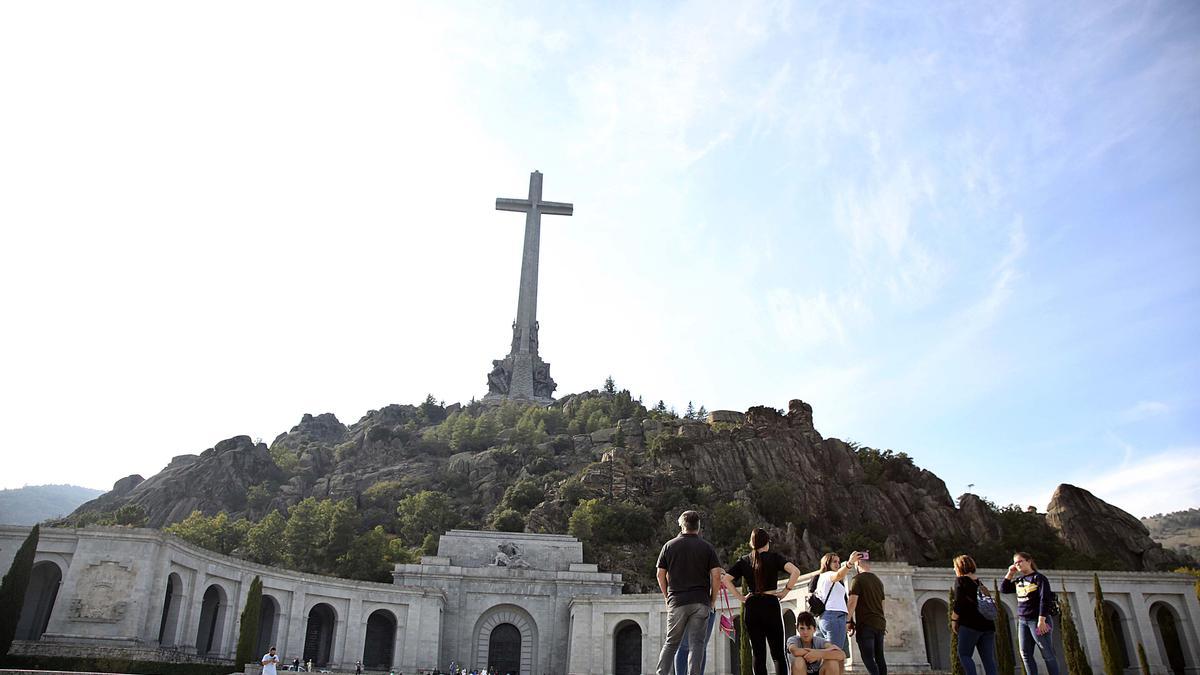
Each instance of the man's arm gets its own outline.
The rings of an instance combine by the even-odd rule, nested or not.
[[[662,568],[657,568],[657,578],[659,587],[665,601],[668,599],[668,574],[666,569]]]
[[[714,567],[710,569],[710,607],[716,607],[718,592],[722,584],[722,579],[723,569],[719,567]]]
[[[849,620],[853,621],[855,616],[855,611],[858,599],[858,595],[852,594],[848,596],[848,612]]]
[[[845,652],[835,645],[830,645],[825,648],[811,651],[812,654],[820,656],[822,660],[828,660],[843,661],[847,658]]]

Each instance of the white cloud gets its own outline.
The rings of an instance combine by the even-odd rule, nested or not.
[[[1200,446],[1165,450],[1160,453],[1123,462],[1120,467],[1096,474],[1077,476],[1071,482],[1090,491],[1097,496],[1139,517],[1191,508],[1200,503]]]
[[[1157,401],[1139,401],[1139,402],[1125,409],[1118,414],[1117,418],[1122,423],[1129,424],[1164,415],[1170,412],[1170,408],[1167,404]]]

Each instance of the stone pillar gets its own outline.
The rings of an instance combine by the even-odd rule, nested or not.
[[[193,576],[191,593],[189,595],[189,606],[183,631],[182,650],[194,655],[197,651],[196,644],[198,636],[200,615],[202,610],[203,595],[205,588],[203,577],[198,573]]]
[[[1136,589],[1130,591],[1130,602],[1140,637],[1146,653],[1148,665],[1153,673],[1167,672],[1168,667],[1168,661],[1162,651],[1155,626],[1150,614],[1150,607],[1142,593]]]
[[[291,611],[289,615],[291,625],[288,635],[288,643],[295,651],[295,657],[299,657],[303,663],[305,659],[303,654],[306,626],[305,613],[306,595],[302,585],[293,594]]]
[[[1074,611],[1076,625],[1079,630],[1081,645],[1094,671],[1103,671],[1104,660],[1100,650],[1099,631],[1094,618],[1095,601],[1093,584],[1080,581],[1062,585],[1069,594],[1069,601]]]
[[[365,630],[368,617],[364,615],[361,598],[357,596],[351,596],[349,604],[349,611],[345,621],[346,633],[342,640],[343,648],[341,652],[342,657],[339,661],[345,669],[352,670],[354,663],[362,658],[365,645]]]

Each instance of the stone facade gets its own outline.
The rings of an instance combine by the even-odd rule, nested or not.
[[[234,654],[239,618],[253,576],[263,578],[265,601],[258,646],[276,645],[285,661],[308,657],[330,670],[352,671],[357,659],[373,672],[428,673],[453,661],[469,669],[508,662],[523,675],[621,675],[652,672],[666,628],[666,608],[658,594],[620,595],[621,578],[583,562],[581,542],[567,536],[453,530],[440,537],[438,555],[424,557],[420,564],[395,566],[395,584],[358,582],[267,567],[205,551],[157,531],[122,528],[43,529],[13,653],[228,662]],[[1116,624],[1124,653],[1128,655],[1127,675],[1137,675],[1136,644],[1144,644],[1153,675],[1200,674],[1200,611],[1191,576],[1166,573],[1100,572],[1106,607]],[[945,602],[953,579],[950,570],[880,562],[874,568],[887,592],[887,659],[893,673],[948,669],[949,635]],[[1092,609],[1092,572],[1043,570],[1075,610],[1083,646],[1098,673],[1102,663]],[[708,646],[708,674],[729,675],[736,672],[736,645],[715,630]],[[0,570],[7,570],[28,528],[0,526]],[[793,624],[807,597],[807,575],[783,601],[786,622]],[[989,585],[1003,575],[1003,570],[980,570]],[[851,641],[849,671],[862,672]],[[1014,596],[1002,597],[1015,615]],[[1171,643],[1169,623],[1179,641]]]

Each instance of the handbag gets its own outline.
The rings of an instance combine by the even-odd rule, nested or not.
[[[979,613],[985,620],[994,621],[998,615],[998,608],[994,600],[984,585],[977,580],[977,604]]]
[[[722,587],[721,591],[725,606],[723,610],[729,613],[720,612],[719,621],[719,630],[731,640],[736,640],[736,631],[732,614],[732,609],[729,602],[726,589]]]
[[[818,617],[822,615],[826,609],[826,604],[831,593],[837,582],[831,582],[831,583],[824,599],[817,598],[815,594],[810,594],[806,601],[808,610],[814,617]]]

